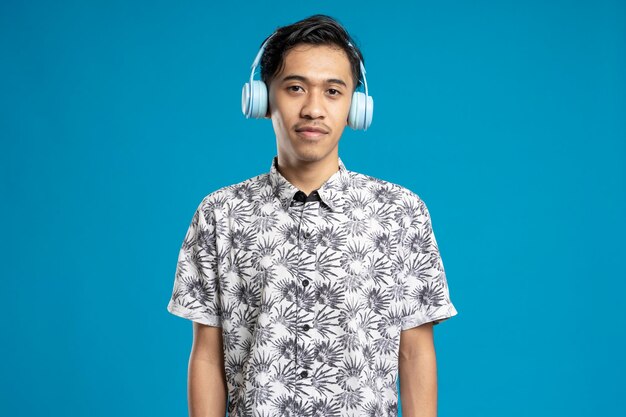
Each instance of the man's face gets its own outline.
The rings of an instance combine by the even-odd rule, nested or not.
[[[300,44],[288,51],[284,58],[284,66],[281,72],[275,75],[270,84],[269,99],[269,110],[276,136],[278,151],[290,161],[319,161],[335,151],[347,121],[353,90],[353,82],[350,63],[344,50],[336,46]],[[309,129],[317,129],[322,131],[315,132]]]

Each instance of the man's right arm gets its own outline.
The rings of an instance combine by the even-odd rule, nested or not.
[[[189,413],[190,417],[222,417],[226,415],[227,398],[228,394],[225,373],[222,334],[222,328],[206,325],[193,321],[193,344],[189,361],[188,378],[188,393]]]

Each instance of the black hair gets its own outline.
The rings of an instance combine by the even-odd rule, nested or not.
[[[329,16],[321,14],[316,14],[287,26],[278,27],[266,46],[260,61],[261,71],[261,78],[268,88],[274,76],[284,68],[284,58],[287,52],[298,44],[329,45],[335,45],[343,49],[347,55],[352,69],[353,85],[355,90],[361,83],[361,77],[360,60],[364,62],[362,54],[355,42],[341,24],[335,19]],[[271,35],[264,40],[264,42],[268,39]]]

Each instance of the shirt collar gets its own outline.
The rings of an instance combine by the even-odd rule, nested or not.
[[[317,190],[323,203],[330,207],[333,212],[342,212],[342,208],[344,200],[344,194],[349,184],[349,172],[346,168],[342,160],[338,156],[338,170],[322,185]],[[269,181],[271,185],[273,193],[278,200],[285,211],[290,207],[294,194],[300,190],[292,184],[278,171],[277,166],[278,157],[274,155],[269,172]]]

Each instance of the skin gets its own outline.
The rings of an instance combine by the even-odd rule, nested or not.
[[[279,172],[296,187],[308,194],[319,187],[338,170],[338,145],[347,121],[354,86],[349,59],[342,48],[326,45],[310,45],[300,44],[288,51],[281,71],[273,76],[269,89],[269,106],[266,118],[271,118],[276,137]],[[437,417],[437,377],[432,322],[401,332],[399,352],[399,371],[403,417]],[[226,411],[227,389],[224,367],[222,329],[193,322],[194,340],[189,364],[188,393],[190,417],[224,417]],[[323,128],[328,132],[318,140],[310,140],[295,131],[303,125],[315,125]],[[284,79],[295,74],[303,79]]]
[[[225,374],[222,332],[222,328],[210,326],[193,322],[193,343],[188,368],[188,404],[190,417],[224,417],[226,413],[227,399],[227,386]]]
[[[308,194],[319,187],[338,170],[338,145],[344,129],[348,124],[348,117],[354,86],[350,63],[347,55],[342,48],[332,45],[320,45],[300,44],[286,52],[283,69],[271,79],[269,90],[269,108],[267,117],[271,118],[276,137],[279,172],[296,187]],[[311,140],[298,133],[296,129],[304,125],[313,125],[325,129],[328,133],[318,140]],[[301,79],[287,79],[291,76],[303,77]]]
[[[400,393],[402,408],[402,415],[406,417],[437,417],[437,368],[433,334],[433,323],[426,323],[421,325],[401,332],[399,352],[399,365]]]

